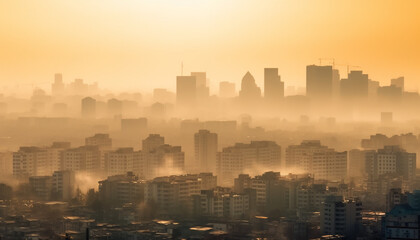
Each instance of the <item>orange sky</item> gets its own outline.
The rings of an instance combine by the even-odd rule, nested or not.
[[[0,85],[8,84],[26,86],[35,83],[46,89],[55,72],[62,72],[67,83],[78,76],[88,82],[98,81],[101,86],[123,90],[149,90],[155,87],[175,88],[175,76],[180,73],[180,67],[183,60],[185,72],[196,71],[206,71],[211,82],[212,92],[217,92],[217,82],[225,81],[239,82],[247,70],[252,72],[262,88],[263,67],[278,67],[286,85],[305,86],[305,65],[317,63],[319,57],[336,58],[336,63],[362,66],[372,79],[388,85],[390,78],[405,75],[408,89],[420,89],[420,1],[354,0],[350,1],[332,0],[285,1],[277,0],[88,0],[57,1],[53,0],[34,1],[14,0],[0,0]],[[340,67],[342,77],[346,72],[344,66]]]

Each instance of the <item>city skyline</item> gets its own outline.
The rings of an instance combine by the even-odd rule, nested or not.
[[[420,1],[351,0],[142,0],[0,1],[0,239],[21,240],[139,240],[193,239],[200,240],[354,240],[420,239],[420,24]]]

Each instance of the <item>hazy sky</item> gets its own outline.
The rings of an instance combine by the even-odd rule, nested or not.
[[[88,82],[98,81],[101,87],[132,90],[149,90],[155,87],[175,88],[175,76],[180,74],[182,60],[184,64],[184,72],[206,71],[211,82],[212,92],[216,92],[218,81],[230,81],[238,83],[248,69],[253,74],[262,88],[263,67],[278,67],[286,85],[305,86],[305,65],[318,63],[318,58],[336,58],[336,63],[362,66],[372,79],[388,85],[390,78],[405,75],[407,88],[416,90],[420,85],[420,1],[353,0],[349,1],[331,0],[291,1],[273,0],[75,0],[68,1],[46,0],[39,1],[15,0],[0,0],[0,84],[28,86],[34,82],[47,89],[55,72],[63,73],[65,82],[69,82],[78,76]],[[346,66],[339,66],[342,76],[346,74]]]

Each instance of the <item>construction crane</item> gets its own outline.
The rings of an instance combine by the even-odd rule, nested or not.
[[[334,66],[341,66],[346,67],[347,73],[348,75],[350,72],[350,68],[356,68],[361,69],[361,66],[358,66],[346,64],[337,64]]]
[[[334,68],[335,63],[335,59],[333,58],[321,58],[317,59],[319,60],[319,65],[322,65],[322,62],[325,61],[330,61],[330,64],[332,61],[332,65]]]
[[[320,58],[318,59],[319,61],[319,65],[321,65],[325,62],[328,61],[329,64],[333,63],[332,64],[333,68],[337,66],[345,66],[347,70],[347,74],[351,73],[350,72],[350,69],[353,68],[361,69],[361,66],[357,66],[348,64],[336,64],[335,59],[333,58]]]
[[[350,72],[350,67],[355,68],[361,69],[361,66],[357,66],[347,65],[347,74],[351,73]]]

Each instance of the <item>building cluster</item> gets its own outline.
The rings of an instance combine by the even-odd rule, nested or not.
[[[337,152],[333,149],[329,148],[326,146],[321,145],[320,141],[304,141],[299,145],[295,145],[289,146],[286,150],[286,166],[289,168],[311,173],[318,179],[335,180],[345,179],[347,176],[347,152]]]
[[[195,168],[199,173],[185,173],[185,155],[181,148],[165,144],[165,138],[157,134],[151,134],[141,142],[142,150],[136,151],[132,148],[113,148],[113,142],[108,134],[99,134],[86,138],[84,146],[73,148],[67,142],[56,142],[48,147],[21,147],[18,151],[2,153],[3,171],[11,168],[15,178],[20,180],[20,187],[15,190],[3,183],[0,187],[3,201],[2,216],[8,219],[11,212],[20,211],[16,204],[23,204],[20,200],[16,202],[11,199],[29,199],[30,204],[26,203],[26,211],[42,219],[38,209],[47,209],[43,215],[60,209],[61,214],[58,220],[62,225],[50,234],[71,236],[76,239],[86,236],[99,236],[103,234],[138,234],[143,237],[156,238],[157,234],[162,237],[173,237],[176,226],[164,234],[151,231],[134,233],[131,224],[142,219],[159,218],[173,220],[186,219],[179,226],[186,224],[190,227],[178,234],[186,236],[195,230],[208,237],[217,229],[212,223],[236,225],[240,220],[252,227],[250,236],[271,236],[269,229],[290,229],[285,234],[292,238],[300,239],[321,236],[325,239],[335,239],[382,236],[391,239],[397,236],[414,237],[419,226],[419,199],[417,190],[420,182],[416,172],[416,153],[409,152],[401,146],[402,138],[405,145],[415,148],[417,139],[408,134],[389,138],[377,134],[361,142],[361,149],[339,152],[321,144],[320,140],[304,140],[301,144],[287,146],[283,163],[280,145],[273,141],[252,141],[248,143],[239,143],[218,150],[218,135],[208,130],[198,130],[193,136],[194,145]],[[39,230],[40,219],[35,225],[25,225],[30,219],[0,220],[0,227],[4,228],[4,237],[36,236],[43,233]],[[77,179],[79,175],[97,178],[96,190],[89,190],[84,197],[80,190],[84,182]],[[236,230],[225,228],[222,235],[228,240]],[[298,171],[303,173],[282,175],[273,169],[283,169],[287,172]],[[203,222],[206,226],[193,226],[186,223]],[[125,226],[115,231],[112,224]],[[23,225],[27,227],[27,232],[19,232]],[[11,231],[7,224],[18,228]],[[215,171],[204,171],[210,168]]]
[[[112,149],[112,140],[108,134],[96,134],[95,136],[86,138],[84,146],[71,148],[70,143],[64,142],[55,142],[49,147],[20,147],[18,151],[12,154],[13,166],[12,170],[15,177],[24,179],[28,177],[37,176],[45,176],[53,174],[56,171],[71,171],[85,174],[91,176],[111,175],[124,174],[130,171],[145,179],[153,178],[162,174],[169,169],[178,170],[182,172],[184,168],[184,153],[180,146],[172,146],[164,143],[164,138],[159,135],[154,134],[143,140],[143,150],[134,152],[133,148],[126,148]]]
[[[58,73],[54,75],[54,81],[51,85],[51,95],[40,89],[35,89],[30,100],[30,107],[33,115],[60,117],[78,116],[85,119],[112,118],[117,117],[129,119],[124,125],[133,124],[140,128],[146,124],[144,119],[138,120],[138,113],[151,119],[169,119],[173,117],[196,117],[207,116],[222,117],[227,114],[233,117],[244,112],[258,116],[262,115],[287,116],[312,115],[319,116],[329,114],[335,117],[351,118],[355,116],[365,115],[371,117],[381,117],[384,124],[392,124],[394,115],[419,117],[412,109],[420,102],[420,95],[416,92],[406,90],[404,77],[392,78],[389,85],[381,87],[379,82],[370,79],[369,75],[360,70],[348,70],[346,77],[341,77],[335,65],[320,65],[306,65],[306,85],[303,90],[295,91],[293,86],[286,87],[279,73],[278,68],[264,68],[263,88],[258,87],[256,79],[249,71],[242,77],[240,88],[236,88],[235,83],[224,81],[219,83],[218,94],[214,94],[210,89],[210,82],[206,72],[192,72],[188,75],[177,76],[175,92],[162,88],[154,88],[152,98],[145,100],[141,93],[125,93],[117,96],[98,89],[98,85],[84,83],[82,79],[77,79],[68,84],[64,83],[62,74]],[[6,100],[0,104],[4,110],[0,114],[6,114],[16,106],[13,102]]]
[[[56,74],[51,96],[37,88],[29,101],[0,96],[0,127],[0,239],[275,239],[418,239],[420,226],[420,175],[417,169],[417,156],[420,151],[420,137],[411,133],[391,136],[377,134],[365,139],[366,135],[379,132],[396,133],[393,116],[417,116],[412,107],[420,102],[418,93],[405,91],[404,77],[392,79],[389,86],[382,86],[361,71],[349,71],[345,79],[334,66],[309,65],[306,69],[306,89],[295,91],[286,88],[277,68],[264,68],[264,87],[260,88],[250,71],[244,74],[239,91],[232,82],[220,82],[218,97],[211,94],[209,80],[205,71],[176,77],[176,92],[158,88],[144,98],[138,93],[111,94],[99,90],[97,84],[89,85],[79,79],[69,84],[64,83],[61,74]],[[350,119],[355,116],[379,116],[380,112],[382,124],[337,122],[335,115]],[[323,117],[315,124],[310,118],[318,115]],[[282,115],[296,117],[292,122]],[[6,110],[9,103],[15,111]]]

